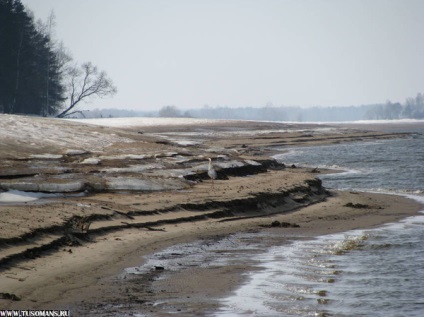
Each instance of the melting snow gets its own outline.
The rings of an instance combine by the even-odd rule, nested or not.
[[[51,197],[55,197],[58,195],[41,193],[25,192],[17,190],[11,190],[9,191],[0,193],[0,203],[16,203],[29,202],[37,200],[41,198]]]
[[[152,156],[145,155],[127,154],[123,154],[121,155],[102,156],[100,156],[100,159],[107,160],[122,160],[129,159],[136,160],[140,160],[151,157]]]
[[[191,140],[184,140],[170,139],[170,141],[182,146],[188,146],[201,144],[201,142],[199,142]]]
[[[57,159],[61,159],[62,157],[62,155],[52,154],[34,154],[29,156],[31,157],[29,158],[38,159],[53,159],[51,160]]]
[[[260,166],[261,164],[255,161],[251,160],[245,160],[243,161],[250,165],[256,166]]]
[[[165,188],[158,183],[152,181],[133,178],[119,177],[114,178],[108,178],[107,181],[108,188],[115,190],[145,190],[149,191],[162,190]]]
[[[79,155],[87,154],[88,152],[83,150],[79,150],[69,149],[65,151],[65,154],[70,156]]]
[[[123,143],[134,142],[132,140],[109,133],[101,133],[93,131],[93,127],[89,125],[85,126],[80,126],[66,119],[61,119],[45,118],[14,115],[0,114],[0,134],[3,139],[22,144],[26,144],[48,146],[55,146],[63,148],[81,149],[86,148],[92,150],[101,149],[115,143],[119,142]],[[53,154],[45,154],[50,156]]]
[[[82,123],[105,126],[114,127],[127,127],[158,126],[169,125],[173,126],[178,125],[198,125],[211,124],[221,122],[231,122],[232,120],[203,119],[187,118],[161,118],[133,117],[131,118],[110,118],[88,119],[68,119],[66,120]]]
[[[160,164],[148,164],[146,165],[132,165],[128,167],[116,168],[112,168],[102,169],[101,172],[110,173],[139,173],[147,170],[156,169],[160,169],[164,168],[164,166]]]
[[[0,183],[2,188],[6,188],[10,190],[15,190],[25,192],[34,192],[57,193],[66,193],[82,191],[84,188],[84,181],[55,182],[51,180],[44,182],[35,182],[32,180],[28,181],[22,180],[15,180],[12,182],[5,182]]]
[[[93,165],[98,165],[101,161],[100,159],[96,158],[88,158],[84,160],[80,163],[82,164]]]

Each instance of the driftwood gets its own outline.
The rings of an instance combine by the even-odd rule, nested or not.
[[[116,213],[132,220],[134,220],[134,216],[133,218],[132,216],[127,214],[127,213],[114,209],[104,206],[100,207],[103,209],[112,211]]]

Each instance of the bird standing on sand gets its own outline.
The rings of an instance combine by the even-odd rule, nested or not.
[[[212,185],[213,187],[213,182],[217,177],[217,173],[213,167],[211,158],[209,158],[208,177],[209,176],[212,180]]]

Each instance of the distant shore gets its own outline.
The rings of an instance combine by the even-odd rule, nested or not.
[[[30,159],[37,141],[15,147],[12,152],[1,152],[3,186],[41,186],[52,181],[62,182],[62,175],[82,178],[86,195],[52,199],[33,203],[0,205],[1,229],[0,261],[2,272],[0,278],[0,303],[4,308],[36,309],[70,308],[72,313],[87,316],[96,312],[124,309],[120,312],[138,312],[155,315],[161,313],[161,305],[152,305],[170,298],[191,298],[175,306],[175,312],[189,304],[194,313],[217,304],[214,298],[224,296],[236,288],[243,280],[242,273],[248,271],[249,267],[223,268],[213,274],[208,270],[196,269],[188,275],[175,275],[169,280],[154,280],[159,273],[154,270],[142,277],[123,275],[124,268],[141,265],[144,256],[175,244],[251,230],[272,230],[288,236],[313,236],[362,228],[370,228],[416,215],[423,207],[416,202],[400,196],[349,192],[327,192],[316,178],[318,171],[281,165],[269,158],[276,147],[323,144],[402,137],[407,134],[381,132],[325,126],[248,122],[209,122],[161,126],[104,127],[41,119],[38,123],[42,128],[45,121],[51,129],[54,124],[62,126],[71,134],[77,130],[80,137],[87,134],[80,147],[71,139],[60,145],[54,143],[35,152],[62,155],[58,160],[50,157]],[[212,157],[219,176],[213,185],[206,175],[207,157]],[[35,159],[43,168],[41,175],[31,177],[28,172]],[[114,189],[110,186],[142,186],[158,186],[153,190]],[[286,228],[270,226],[277,221],[297,226]],[[109,140],[105,146],[89,145],[97,139]],[[5,294],[13,294],[18,300],[9,299]],[[6,143],[13,148],[10,137]]]

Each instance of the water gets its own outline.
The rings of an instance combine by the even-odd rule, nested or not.
[[[416,317],[424,315],[424,290],[422,284],[424,273],[422,262],[424,258],[424,216],[409,219],[397,224],[386,226],[380,229],[351,231],[343,234],[327,235],[311,241],[294,241],[290,246],[275,246],[261,256],[263,271],[251,274],[249,283],[238,289],[235,294],[222,301],[223,305],[220,311],[213,314],[213,316],[366,316],[401,316]]]
[[[348,189],[357,189],[361,190],[402,193],[423,193],[424,185],[424,137],[416,138],[369,142],[321,146],[312,148],[304,147],[290,150],[287,154],[276,155],[276,158],[290,165],[293,164],[312,167],[337,169],[345,172],[338,174],[329,174],[320,176],[327,188]]]
[[[213,313],[214,317],[236,316],[424,316],[424,308],[424,216],[418,216],[374,230],[359,230],[319,237],[314,240],[304,240],[294,241],[289,245],[276,245],[261,255],[261,272],[250,274],[249,282],[238,289],[235,294],[223,300],[220,311]],[[424,203],[424,138],[418,134],[414,138],[292,149],[275,157],[287,164],[305,165],[310,167],[335,168],[346,172],[319,176],[327,188],[380,192],[406,195]],[[416,132],[424,133],[424,128]]]

